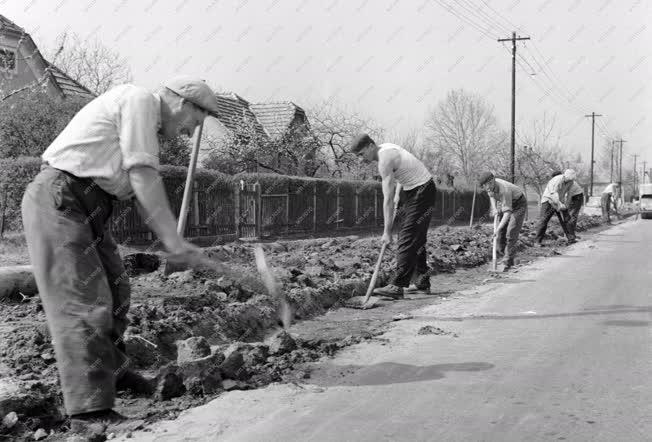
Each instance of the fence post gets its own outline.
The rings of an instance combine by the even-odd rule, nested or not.
[[[290,228],[290,221],[289,217],[290,209],[289,210],[290,204],[290,188],[289,183],[287,183],[286,188],[286,208],[285,212],[286,228],[286,234],[289,234]]]
[[[354,193],[354,215],[355,213],[354,222],[354,227],[358,225],[359,223],[359,188],[356,186]]]
[[[469,227],[473,227],[473,223],[475,204],[477,188],[477,185],[474,185],[474,190],[473,194],[471,210],[470,221]]]
[[[453,190],[452,195],[453,202],[452,207],[453,207],[452,216],[455,216],[456,212],[456,192],[457,191]]]
[[[445,218],[445,198],[444,193],[442,190],[441,197],[441,203],[442,207],[441,211],[441,215],[442,223]]]
[[[235,183],[233,187],[234,209],[234,223],[236,238],[241,238],[241,230],[240,221],[241,215],[240,210],[241,212],[240,189],[240,183]]]
[[[198,196],[199,192],[198,186],[196,181],[193,181],[193,222],[194,226],[197,226],[201,224],[199,217],[199,200]]]
[[[258,239],[262,239],[262,195],[261,186],[258,181],[254,184],[255,192],[255,201],[254,214],[255,230],[255,234]]]
[[[376,186],[374,189],[374,227],[378,227],[378,190]]]
[[[8,189],[8,185],[5,184],[3,187],[3,194],[2,209],[0,219],[0,238],[2,238],[4,233],[5,227],[5,221],[6,209],[7,201]]]
[[[338,182],[336,190],[336,229],[340,227],[340,213],[341,215],[340,208],[340,186]]]
[[[317,228],[317,182],[315,182],[313,188],[313,231],[316,232]]]

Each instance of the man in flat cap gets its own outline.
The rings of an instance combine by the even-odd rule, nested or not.
[[[208,114],[217,114],[217,102],[213,91],[201,80],[190,77],[178,77],[167,82],[154,93],[132,84],[120,85],[97,97],[80,110],[42,155],[43,164],[40,172],[28,186],[22,200],[22,214],[26,239],[36,281],[53,341],[66,413],[71,416],[71,430],[77,434],[103,432],[107,424],[125,418],[113,411],[116,387],[136,387],[141,378],[129,370],[122,337],[128,322],[126,317],[130,302],[129,280],[108,223],[114,200],[134,199],[142,218],[159,239],[168,253],[181,261],[194,262],[202,251],[176,234],[177,223],[171,210],[159,173],[159,136],[170,139],[180,134],[190,137]]]
[[[561,214],[567,210],[567,206],[563,203],[566,201],[568,191],[572,185],[576,175],[575,171],[571,169],[567,169],[563,174],[557,175],[550,179],[545,188],[541,199],[540,214],[537,224],[537,228],[535,240],[535,246],[539,247],[542,246],[548,223],[550,219],[555,213],[559,214],[561,226],[569,241],[574,243],[567,231],[566,223]]]
[[[387,286],[375,289],[374,294],[399,299],[404,297],[404,289],[409,287],[411,280],[414,279],[416,287],[412,292],[422,292],[430,294],[430,281],[427,263],[427,234],[436,198],[436,187],[431,174],[423,163],[406,150],[396,144],[388,143],[377,145],[369,135],[363,133],[352,142],[351,151],[368,163],[377,161],[379,173],[382,179],[384,226],[382,241],[385,245],[393,242],[392,231],[395,208],[400,201],[401,205],[402,223],[398,238],[398,248],[396,258],[396,268],[392,280]]]
[[[503,256],[502,267],[503,272],[509,270],[514,264],[517,243],[527,209],[527,201],[524,193],[519,187],[508,181],[495,177],[493,173],[489,172],[484,172],[480,177],[478,183],[488,194],[491,202],[492,214],[499,216],[500,221],[496,233],[498,240],[497,252]]]

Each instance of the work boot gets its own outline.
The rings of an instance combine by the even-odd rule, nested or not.
[[[427,294],[427,295],[431,294],[431,287],[429,283],[427,284],[413,284],[408,287],[404,289],[404,292],[408,294]]]
[[[80,436],[88,441],[97,442],[106,440],[106,431],[109,426],[113,424],[118,424],[128,419],[127,418],[111,409],[107,409],[86,413],[74,415],[70,416],[70,432]]]
[[[387,286],[379,288],[374,289],[373,293],[377,295],[382,296],[389,297],[395,299],[403,299],[404,297],[403,288],[392,284],[388,284]]]
[[[154,392],[154,387],[150,381],[135,371],[127,369],[116,381],[116,391],[126,391],[128,390],[135,394],[151,396]]]

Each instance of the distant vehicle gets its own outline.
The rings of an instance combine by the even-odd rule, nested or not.
[[[584,206],[582,210],[585,215],[592,216],[602,216],[601,201],[601,196],[591,196],[587,202]]]
[[[646,219],[652,217],[652,183],[640,184],[639,195],[639,203],[641,218]]]

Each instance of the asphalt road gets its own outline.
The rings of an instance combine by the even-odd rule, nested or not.
[[[414,311],[415,318],[398,322],[378,341],[354,346],[333,359],[323,362],[305,385],[274,385],[258,391],[230,392],[202,407],[189,411],[176,420],[157,424],[147,432],[134,433],[131,440],[328,441],[370,441],[391,440],[414,441],[652,441],[652,219],[625,223],[586,239],[568,249],[564,255],[535,262],[499,283],[488,283],[442,303]],[[417,335],[419,328],[428,325],[439,328],[444,334]]]

